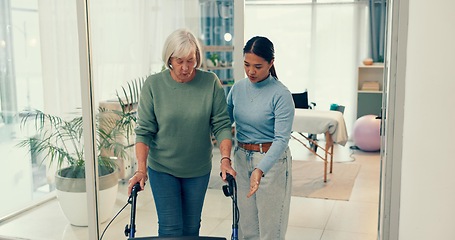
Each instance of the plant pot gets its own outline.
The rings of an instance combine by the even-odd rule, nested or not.
[[[65,170],[65,168],[58,171],[55,176],[55,181],[59,203],[64,214],[69,221],[71,225],[78,226],[88,226],[87,202],[86,183],[86,178],[68,178],[60,176],[59,173]],[[116,170],[111,173],[100,177],[99,180],[99,195],[98,206],[99,220],[102,224],[112,216],[118,190],[118,171]]]

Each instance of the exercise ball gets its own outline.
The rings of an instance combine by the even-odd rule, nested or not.
[[[380,131],[381,119],[376,119],[377,115],[366,115],[357,119],[354,124],[353,129],[353,139],[354,143],[360,150],[367,151],[379,151],[381,142]]]

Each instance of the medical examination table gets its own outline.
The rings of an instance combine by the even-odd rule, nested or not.
[[[348,137],[344,118],[342,112],[329,110],[325,111],[321,110],[305,109],[299,109],[295,109],[295,113],[292,131],[297,133],[305,138],[309,142],[317,146],[314,149],[307,145],[300,139],[291,134],[291,136],[314,154],[324,161],[324,182],[327,182],[327,166],[330,161],[330,173],[332,173],[333,163],[333,147],[335,143],[343,146],[347,143]],[[325,146],[318,145],[318,142],[304,135],[303,133],[318,134],[325,134]],[[322,155],[318,154],[316,150],[318,148],[322,149],[325,153]]]

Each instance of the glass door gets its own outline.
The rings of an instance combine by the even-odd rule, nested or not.
[[[43,87],[43,78],[41,38],[39,19],[38,1],[7,1],[0,2],[0,99],[1,104],[0,113],[0,151],[3,157],[1,162],[2,166],[0,173],[2,180],[2,190],[8,197],[3,198],[0,207],[0,218],[6,219],[10,215],[27,207],[33,202],[45,200],[54,197],[52,193],[55,188],[51,180],[53,176],[47,169],[46,163],[42,163],[41,156],[30,154],[30,149],[26,147],[18,147],[19,142],[36,134],[32,127],[27,123],[21,125],[21,120],[28,115],[33,115],[35,109],[43,109],[44,105],[43,95],[47,91]]]
[[[134,115],[137,98],[131,98],[130,86],[145,80],[147,76],[161,71],[164,65],[161,56],[163,43],[168,35],[177,28],[187,27],[202,39],[206,30],[201,29],[201,11],[205,1],[195,0],[182,1],[178,0],[135,1],[131,2],[105,0],[87,1],[43,1],[33,0],[15,1],[5,0],[0,5],[0,78],[1,94],[0,147],[2,154],[8,156],[2,160],[1,176],[3,184],[2,190],[10,197],[3,198],[0,210],[0,236],[30,239],[97,239],[104,234],[103,239],[117,239],[124,234],[124,228],[129,221],[127,209],[115,220],[114,224],[107,228],[110,220],[128,203],[127,182],[135,170],[133,143],[134,135],[125,129],[116,129],[115,142],[124,147],[122,154],[114,153],[114,149],[102,144],[104,133],[114,134],[108,120],[118,120]],[[48,121],[41,132],[37,128],[34,116],[47,116],[59,123],[71,124],[72,129],[79,129],[72,142],[60,143],[61,156],[81,157],[87,172],[86,178],[79,185],[85,187],[86,195],[76,197],[58,193],[60,189],[56,185],[56,172],[59,166],[49,162],[48,151],[37,152],[29,150],[36,148],[31,139],[42,140],[55,129],[63,130],[61,125],[50,126]],[[97,177],[102,171],[102,166],[97,164],[100,160],[114,162],[117,167],[117,179],[106,188],[101,186],[103,179]],[[86,214],[75,223],[67,217],[61,202],[63,198],[78,199],[80,203],[86,201],[86,207],[77,207],[74,202],[69,204],[73,211]],[[222,62],[228,71],[223,79],[233,80],[232,66],[237,53],[230,52]],[[232,27],[233,1],[222,1],[228,8],[223,8],[221,14],[228,17]],[[232,40],[226,34],[226,44],[231,50],[236,36],[242,36],[239,40],[243,44],[243,35],[230,32]],[[157,235],[156,229],[142,229],[142,235]],[[144,195],[145,200],[152,202],[151,195]],[[105,196],[102,192],[107,189],[111,195]],[[105,205],[110,206],[110,210],[101,210]],[[207,42],[207,44],[222,45],[221,43]],[[64,159],[64,165],[72,164]],[[75,185],[71,185],[69,189],[76,189]],[[27,225],[27,231],[20,230]],[[21,127],[22,119],[26,123]]]

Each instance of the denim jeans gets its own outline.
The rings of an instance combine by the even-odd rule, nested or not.
[[[148,168],[149,179],[154,199],[158,217],[158,232],[159,236],[199,236],[201,218],[201,214],[210,176],[210,173],[201,177],[189,178],[179,178],[166,173],[158,172]]]
[[[265,155],[265,153],[250,151],[235,147],[235,164],[237,186],[239,214],[239,236],[244,239],[265,240],[276,240],[285,239],[288,222],[291,196],[292,166],[292,160],[289,148],[287,148],[280,158],[270,170],[261,180],[258,191],[254,195],[249,198],[246,197],[250,189],[250,177],[253,170]]]

